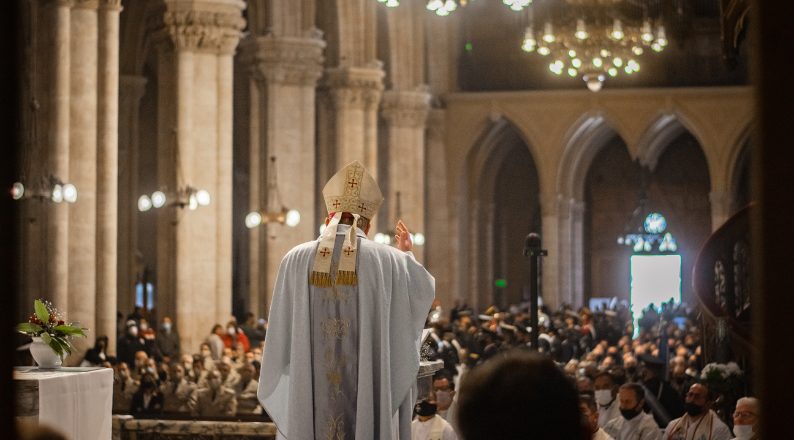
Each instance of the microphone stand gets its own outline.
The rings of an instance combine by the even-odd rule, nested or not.
[[[541,239],[539,234],[535,233],[531,233],[526,237],[523,255],[530,257],[530,298],[531,308],[530,313],[531,341],[532,349],[538,352],[539,330],[539,326],[538,322],[539,318],[539,309],[538,305],[539,293],[539,280],[538,275],[539,261],[540,257],[548,255],[547,250],[541,248]]]

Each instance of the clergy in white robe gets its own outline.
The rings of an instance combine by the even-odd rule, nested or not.
[[[420,335],[434,296],[434,279],[410,252],[411,244],[407,228],[399,221],[397,228],[397,248],[367,240],[368,219],[373,216],[383,199],[373,179],[355,160],[334,176],[322,192],[330,214],[328,226],[318,239],[296,246],[283,258],[274,288],[257,397],[278,428],[277,438],[298,439],[334,438],[359,439],[410,439],[410,423],[415,399],[414,390],[419,363]],[[340,225],[343,215],[352,218],[351,225]]]

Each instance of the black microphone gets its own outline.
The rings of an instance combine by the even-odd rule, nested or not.
[[[528,256],[535,253],[541,249],[541,239],[539,234],[533,232],[533,233],[528,234],[525,240],[524,253],[523,251],[524,256]]]

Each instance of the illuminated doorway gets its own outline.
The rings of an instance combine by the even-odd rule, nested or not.
[[[643,310],[653,303],[658,310],[660,303],[672,300],[676,303],[681,302],[681,256],[677,254],[653,255],[635,255],[631,255],[631,283],[630,298],[631,308],[634,318],[635,336],[638,331],[638,321]]]

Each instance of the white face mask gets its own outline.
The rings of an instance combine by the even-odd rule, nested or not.
[[[452,397],[450,391],[436,391],[437,404],[438,410],[443,410],[448,409],[452,402]]]
[[[164,323],[163,322],[162,327],[165,332],[169,332],[171,329],[171,323]]]
[[[234,327],[228,327],[227,329],[227,333],[232,336],[234,336],[236,333],[236,331]]]
[[[753,429],[752,425],[735,425],[733,430],[735,435],[737,439],[750,439],[753,435]]]
[[[607,406],[613,399],[611,390],[595,390],[594,395],[596,401],[599,405],[603,406]]]
[[[138,328],[134,326],[133,326],[128,329],[128,333],[132,336],[134,337],[138,335]]]

